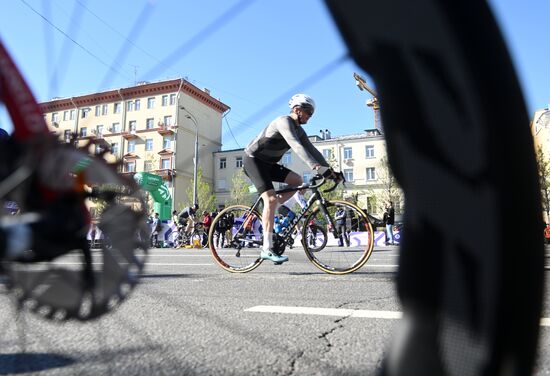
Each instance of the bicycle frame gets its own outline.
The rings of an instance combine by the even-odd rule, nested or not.
[[[333,235],[337,238],[341,235],[340,234],[332,218],[328,212],[325,205],[326,201],[320,192],[319,188],[325,181],[324,177],[320,184],[310,184],[285,188],[275,191],[276,197],[283,193],[294,192],[302,190],[310,190],[313,192],[306,205],[292,220],[289,225],[278,235],[284,240],[285,244],[289,244],[289,240],[290,240],[294,231],[298,224],[309,212],[315,202],[318,202],[319,207],[328,223],[331,225]],[[263,198],[259,197],[247,213],[247,215],[252,214]],[[245,243],[251,243],[260,245],[263,243],[259,240],[247,239],[241,239]],[[244,224],[244,220],[241,225],[237,230],[237,234],[241,232]],[[333,188],[329,188],[327,191],[336,188],[336,183]],[[312,179],[313,182],[316,179]]]

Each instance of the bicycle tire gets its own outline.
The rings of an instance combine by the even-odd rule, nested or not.
[[[529,118],[519,83],[503,37],[487,2],[475,0],[449,1],[428,0],[420,2],[402,0],[389,2],[325,0],[355,62],[374,78],[379,96],[390,165],[406,197],[405,227],[401,243],[397,290],[403,307],[404,323],[386,359],[383,374],[394,376],[417,374],[487,375],[492,374],[527,375],[532,374],[536,360],[544,284],[544,254],[539,183],[532,136],[529,127]],[[508,166],[522,166],[514,171],[514,184],[510,183]],[[510,218],[521,218],[521,236],[517,236],[517,223]],[[518,249],[529,250],[518,257]],[[390,20],[393,27],[385,27]]]
[[[327,241],[332,237],[331,244],[320,250],[310,249],[309,245],[303,240],[306,236],[306,225],[302,230],[302,244],[306,255],[312,264],[324,272],[329,274],[340,275],[352,273],[362,267],[368,260],[371,256],[374,244],[374,236],[372,227],[367,217],[361,209],[352,203],[340,200],[325,201],[325,207],[335,223],[334,214],[338,208],[343,208],[347,216],[345,226],[350,232],[347,242],[344,235],[339,239],[334,239],[332,232],[326,227]],[[306,217],[306,224],[313,220],[320,226],[329,226],[320,207],[318,206]],[[334,242],[342,241],[342,244],[335,246]]]
[[[242,234],[242,224],[247,213],[250,213],[251,207],[243,205],[233,205],[222,210],[213,221],[209,231],[208,240],[209,248],[213,257],[215,262],[223,269],[229,272],[236,273],[244,273],[249,272],[257,268],[263,261],[260,257],[261,246],[248,248],[249,243],[244,240],[237,240]],[[221,248],[217,245],[215,240],[219,242],[219,238],[215,239],[216,229],[220,220],[227,214],[233,214],[234,218],[234,222],[229,230],[231,233],[231,241],[227,247],[223,247],[223,241]],[[260,241],[262,235],[261,226],[261,215],[255,210],[251,213],[256,216],[259,223],[254,227],[253,240]]]

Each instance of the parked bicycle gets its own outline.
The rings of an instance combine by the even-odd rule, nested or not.
[[[319,269],[330,274],[346,274],[356,271],[364,265],[371,255],[374,243],[372,227],[364,212],[354,204],[340,200],[324,200],[320,188],[325,182],[325,178],[316,174],[308,184],[297,187],[290,187],[275,191],[279,194],[301,190],[311,190],[312,194],[305,207],[292,221],[289,226],[276,236],[274,250],[278,255],[283,254],[287,246],[291,246],[294,242],[293,232],[301,222],[300,241],[309,260]],[[209,246],[214,259],[219,266],[230,272],[244,273],[256,269],[263,261],[259,256],[263,242],[262,235],[263,231],[261,217],[258,207],[262,198],[258,198],[252,207],[244,205],[234,205],[226,208],[219,213],[214,220],[209,233]],[[216,223],[229,214],[233,214],[234,221],[230,230],[231,238],[227,248],[217,247],[214,241]],[[335,215],[339,208],[346,212],[345,224],[336,224]],[[335,184],[322,192],[334,191],[339,183]],[[244,224],[252,221],[252,226],[245,230]]]

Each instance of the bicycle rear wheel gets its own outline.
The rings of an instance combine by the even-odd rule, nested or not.
[[[309,242],[302,240],[305,253],[311,262],[321,270],[327,273],[339,275],[354,272],[363,266],[369,258],[372,252],[374,241],[372,226],[363,211],[355,205],[344,201],[335,200],[325,203],[328,214],[336,224],[335,216],[338,209],[343,209],[346,214],[344,223],[338,227],[345,228],[344,234],[339,239],[335,238],[330,222],[319,206],[306,218],[306,224],[314,223],[317,228],[317,237],[324,235],[325,239],[319,243],[326,244],[322,247],[317,246],[317,243],[312,246]],[[302,229],[302,239],[307,239],[312,226],[308,225]]]
[[[229,272],[242,273],[248,272],[258,267],[261,263],[260,255],[263,229],[260,214],[255,210],[251,211],[250,207],[242,205],[235,205],[222,210],[213,221],[209,232],[208,241],[210,250],[214,259],[218,265]],[[243,223],[250,215],[254,216],[252,227],[251,231],[245,232]],[[215,234],[218,228],[218,235]]]

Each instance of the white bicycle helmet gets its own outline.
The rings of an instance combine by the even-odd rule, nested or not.
[[[314,112],[316,108],[314,100],[312,98],[305,94],[295,94],[289,101],[289,106],[292,110],[295,106],[298,106],[306,108],[311,108]]]

